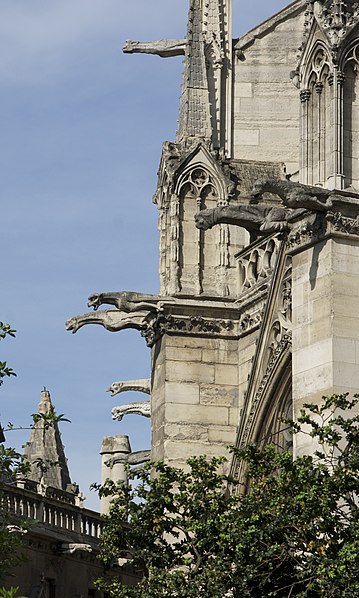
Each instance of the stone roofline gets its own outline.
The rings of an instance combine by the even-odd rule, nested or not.
[[[263,22],[249,31],[239,38],[233,38],[233,46],[234,50],[242,50],[255,42],[255,40],[264,36],[277,25],[285,21],[288,17],[295,16],[301,12],[306,6],[305,0],[296,0],[288,6],[267,19]]]

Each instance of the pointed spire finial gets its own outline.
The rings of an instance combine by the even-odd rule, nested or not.
[[[212,134],[210,106],[205,54],[205,44],[203,26],[203,11],[202,0],[190,0],[190,4],[188,21],[187,40],[184,67],[183,83],[181,99],[179,124],[177,134],[177,142],[190,142],[196,139],[211,140]]]
[[[51,401],[51,397],[50,393],[44,385],[42,392],[41,390],[41,394],[40,401],[38,407],[38,412],[41,413],[49,413],[53,410],[53,406]]]
[[[50,486],[65,491],[71,485],[71,481],[66,458],[57,421],[53,422],[50,426],[45,426],[43,418],[39,418],[34,424],[31,432],[29,441],[25,444],[25,454],[31,466],[31,468],[28,478],[39,483],[42,481],[46,486]],[[50,393],[45,386],[41,392],[41,396],[38,408],[38,413],[46,415],[54,411],[54,407],[52,403]]]

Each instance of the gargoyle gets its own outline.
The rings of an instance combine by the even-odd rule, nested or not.
[[[112,409],[112,419],[116,420],[121,421],[125,415],[129,414],[133,414],[140,415],[146,417],[151,417],[151,406],[150,401],[144,401],[142,402],[136,402],[116,407]]]
[[[142,42],[130,40],[127,40],[122,52],[131,54],[138,53],[157,55],[163,58],[185,55],[186,39],[181,40],[162,40],[151,42]]]
[[[116,332],[125,329],[145,330],[147,325],[149,313],[144,311],[129,315],[127,312],[122,312],[118,310],[106,310],[95,313],[91,312],[78,316],[73,317],[66,322],[66,329],[75,333],[83,326],[89,324],[96,324],[101,325],[111,332]]]
[[[250,205],[245,205],[234,205],[222,206],[211,209],[205,209],[198,212],[195,216],[196,227],[203,230],[207,230],[218,224],[230,224],[243,227],[251,233],[256,233],[260,235],[266,235],[282,231],[288,230],[289,226],[289,221],[297,215],[303,212],[302,210],[290,210],[280,207],[274,207],[268,204]]]
[[[147,450],[142,451],[138,451],[127,454],[119,454],[110,458],[104,463],[107,467],[111,469],[117,464],[121,464],[138,465],[146,462],[151,459],[151,451]]]
[[[136,391],[141,392],[146,394],[150,394],[150,386],[151,384],[150,379],[143,379],[139,380],[123,381],[115,382],[106,390],[111,393],[111,396],[114,396],[123,392],[132,391]]]
[[[267,178],[269,179],[261,179],[256,181],[251,193],[251,203],[257,203],[262,197],[264,193],[268,192],[278,195],[282,200],[284,206],[293,209],[302,209],[325,212],[333,208],[333,200],[338,199],[344,200],[344,195],[342,198],[337,192],[325,189],[320,187],[310,186],[285,180]]]
[[[92,294],[88,299],[88,307],[92,307],[96,311],[102,304],[114,305],[119,310],[123,312],[130,313],[145,310],[149,310],[155,312],[158,310],[158,296],[133,292],[127,292],[113,292]]]
[[[59,546],[58,551],[63,554],[73,554],[77,552],[86,552],[90,553],[93,552],[93,548],[90,544],[80,543],[72,543],[62,542]]]

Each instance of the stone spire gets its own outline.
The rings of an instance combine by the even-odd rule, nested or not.
[[[30,439],[25,446],[25,454],[31,465],[31,470],[27,477],[32,480],[60,490],[66,490],[71,485],[71,481],[60,433],[57,423],[53,423],[48,428],[44,424],[44,420],[40,418],[34,425],[30,435]],[[41,397],[38,410],[39,415],[45,415],[53,412],[54,409],[49,392],[45,387],[41,393]]]
[[[179,123],[176,142],[185,142],[189,145],[196,140],[211,140],[212,134],[210,104],[206,65],[204,32],[203,29],[203,4],[204,0],[190,0],[187,36],[187,42],[185,56],[183,82],[180,109]]]

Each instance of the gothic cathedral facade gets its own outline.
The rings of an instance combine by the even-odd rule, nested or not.
[[[359,390],[359,81],[359,6],[351,0],[297,0],[237,40],[232,38],[232,0],[190,0],[187,38],[149,43],[128,42],[124,50],[165,56],[184,55],[184,70],[177,138],[163,145],[154,200],[159,212],[160,288],[159,295],[117,292],[91,296],[88,304],[97,310],[70,319],[66,327],[75,332],[84,324],[99,324],[114,333],[128,327],[140,331],[151,351],[151,380],[113,383],[113,394],[128,388],[142,388],[151,399],[121,408],[121,417],[128,411],[152,417],[152,457],[181,466],[190,455],[227,455],[227,446],[272,440],[287,448],[292,441],[281,428],[280,416],[296,417],[304,402],[318,402],[323,394]],[[308,449],[305,438],[297,437],[293,451],[297,453]],[[237,462],[232,463],[232,474],[240,475]]]

